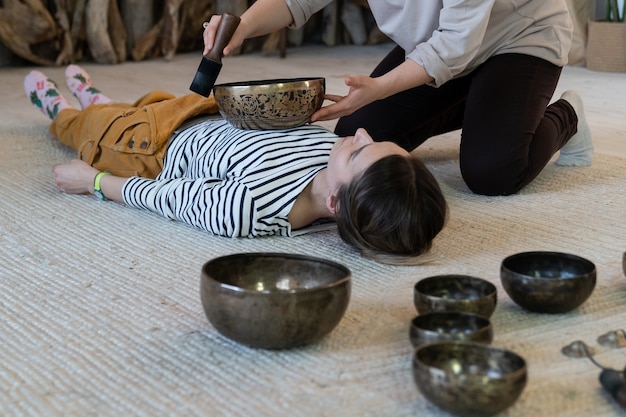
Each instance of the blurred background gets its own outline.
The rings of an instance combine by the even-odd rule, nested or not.
[[[255,0],[0,0],[0,66],[40,65],[45,66],[61,66],[78,62],[93,62],[103,64],[117,64],[129,60],[138,61],[162,57],[169,61],[177,53],[194,51],[202,48],[202,23],[215,14],[226,12],[241,15]],[[286,56],[289,47],[310,44],[332,46],[345,44],[358,45],[371,45],[389,41],[378,29],[365,0],[335,0],[322,10],[302,28],[295,30],[283,30],[270,35],[247,41],[238,53],[243,54],[261,50],[264,55]],[[609,46],[604,39],[598,43],[612,55],[626,55],[626,32],[623,28],[624,0],[567,0],[575,27],[575,37],[570,56],[570,65],[586,66],[586,50],[588,46],[589,22],[610,21],[619,25],[611,25],[612,29],[621,30],[621,34],[609,34]]]

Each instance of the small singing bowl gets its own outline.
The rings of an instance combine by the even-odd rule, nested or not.
[[[431,313],[417,316],[412,319],[409,329],[409,337],[412,344],[415,347],[425,344],[443,341],[449,341],[472,342],[490,344],[493,340],[493,327],[489,319],[473,314],[453,312],[447,312],[443,313]]]
[[[205,263],[202,268],[200,289],[202,305],[207,319],[220,334],[234,341],[254,348],[271,349],[287,349],[305,345],[319,340],[332,331],[341,320],[348,306],[351,290],[351,273],[349,269],[336,262],[304,255],[276,253],[240,253],[216,258]]]
[[[233,126],[240,129],[273,130],[291,128],[301,126],[309,122],[311,117],[323,104],[325,92],[325,78],[295,78],[293,79],[276,79],[240,82],[215,85],[213,89],[213,93],[221,115]]]
[[[479,315],[488,318],[493,314],[497,303],[497,290],[494,284],[481,278],[465,275],[456,275],[452,274],[428,277],[417,282],[414,287],[414,303],[419,315],[437,312],[462,312]]]
[[[426,399],[447,412],[463,417],[489,416],[499,413],[513,405],[524,390],[527,380],[527,368],[525,360],[514,352],[484,344],[452,342],[440,342],[421,346],[416,348],[413,358],[412,366],[414,381],[417,387]]]
[[[500,277],[504,289],[511,299],[522,308],[533,312],[555,314],[565,313],[574,310],[585,302],[591,296],[596,284],[596,266],[588,260],[578,256],[566,253],[539,251],[514,254],[504,259],[501,265]]]

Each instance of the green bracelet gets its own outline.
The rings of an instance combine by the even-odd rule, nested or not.
[[[100,187],[100,182],[102,178],[103,177],[107,175],[111,175],[111,173],[106,171],[102,171],[97,174],[94,179],[94,194],[98,199],[102,201],[106,201],[107,199],[102,191]]]

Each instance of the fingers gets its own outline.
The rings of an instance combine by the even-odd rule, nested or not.
[[[63,168],[64,164],[55,164],[52,169],[55,181],[55,184],[59,192],[65,193],[65,184],[61,177],[63,170]]]
[[[344,106],[340,103],[335,103],[320,109],[311,116],[311,122],[322,121],[333,120],[338,118],[352,113],[352,111]]]
[[[326,119],[320,118],[323,117],[323,113],[322,109],[320,109],[313,114],[310,119],[310,123],[314,123],[318,121],[322,121]]]
[[[209,21],[203,23],[204,32],[203,33],[203,38],[204,44],[203,55],[207,57],[215,45],[216,40],[220,43],[219,47],[222,48],[224,39],[223,36],[231,30],[235,22],[231,19],[227,22],[223,22],[227,25],[221,29],[219,27],[222,22],[222,15],[213,15]],[[244,41],[246,31],[239,29],[243,26],[239,20],[234,31],[227,44],[222,50],[218,51],[220,56],[228,56],[233,51],[240,47]],[[221,32],[219,36],[223,38],[217,39],[218,35],[218,28],[219,28]]]
[[[372,79],[368,76],[358,75],[354,75],[356,76],[350,76],[345,78],[344,81],[345,85],[350,88],[350,90],[363,88],[367,87],[368,83],[368,81]]]
[[[221,15],[213,15],[209,21],[202,24],[204,29],[203,36],[204,44],[205,46],[203,51],[203,55],[207,55],[212,48],[215,40],[215,34],[216,36],[217,29],[221,20]]]
[[[83,161],[78,159],[74,159],[66,163],[53,165],[52,169],[56,186],[59,191],[69,194],[80,194],[89,192],[89,188],[93,183],[93,179],[98,171]]]
[[[325,97],[326,100],[332,101],[336,103],[340,101],[344,98],[344,96],[328,94],[326,94]]]
[[[311,122],[321,121],[332,120],[337,118],[352,113],[348,110],[345,102],[341,103],[349,96],[345,96],[330,94],[325,94],[324,99],[335,103],[327,106],[323,107],[314,113],[311,117]]]

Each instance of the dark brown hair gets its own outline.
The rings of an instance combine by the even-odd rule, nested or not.
[[[430,250],[434,238],[444,227],[447,216],[447,203],[435,178],[421,161],[413,156],[392,155],[382,158],[374,163],[358,178],[340,188],[338,192],[338,207],[336,218],[339,235],[343,240],[357,249],[364,255],[386,263],[407,264],[420,263],[416,259]]]

